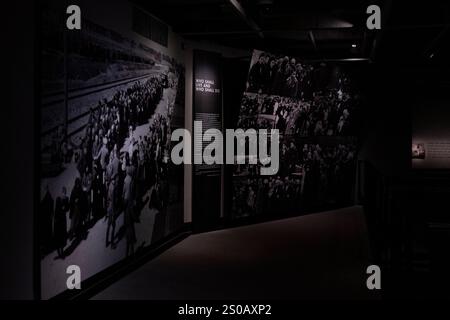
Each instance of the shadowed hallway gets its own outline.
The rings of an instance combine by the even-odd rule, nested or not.
[[[366,269],[369,264],[368,240],[362,207],[352,207],[322,213],[195,235],[189,237],[95,296],[94,299],[294,299],[328,298],[333,299],[362,299],[373,298],[378,296],[366,288]]]

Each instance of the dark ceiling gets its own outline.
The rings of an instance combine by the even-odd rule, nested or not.
[[[447,63],[450,53],[447,47],[450,42],[450,1],[429,1],[418,3],[414,1],[327,1],[315,0],[309,1],[263,0],[135,0],[133,2],[170,25],[175,32],[188,39],[206,41],[237,48],[250,49],[259,49],[274,52],[280,52],[310,59],[366,58],[371,59],[400,60],[404,63]],[[372,4],[380,5],[383,29],[376,31],[366,29],[367,7]]]

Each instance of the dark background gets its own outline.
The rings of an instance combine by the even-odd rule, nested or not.
[[[2,170],[3,184],[1,216],[1,241],[2,245],[0,298],[17,299],[33,299],[33,281],[39,277],[34,277],[33,239],[34,213],[34,144],[35,108],[33,108],[35,100],[34,92],[35,66],[34,62],[35,54],[35,27],[36,15],[33,2],[25,4],[16,1],[9,4],[9,13],[4,15],[6,20],[0,19],[6,24],[2,28],[6,35],[4,42],[8,46],[7,56],[3,64],[7,71],[4,75],[6,84],[6,100],[2,108],[3,153]]]
[[[387,270],[385,291],[388,298],[420,297],[448,297],[448,245],[450,238],[447,229],[436,228],[436,223],[449,222],[450,204],[448,200],[450,180],[449,172],[445,170],[411,170],[411,121],[412,109],[417,101],[426,103],[432,95],[438,95],[447,100],[450,87],[448,76],[449,72],[448,49],[444,44],[448,42],[448,32],[441,36],[441,29],[431,29],[431,25],[448,23],[448,2],[446,8],[444,2],[408,5],[396,1],[391,18],[391,26],[400,25],[411,27],[387,29],[382,41],[378,42],[376,59],[365,65],[364,91],[367,98],[367,107],[364,116],[363,144],[360,159],[366,161],[364,189],[360,201],[365,205],[371,240],[373,260]],[[2,173],[4,190],[1,213],[2,217],[1,298],[33,298],[33,264],[33,244],[34,126],[36,117],[34,105],[34,48],[35,42],[34,33],[35,13],[32,4],[15,2],[11,11],[6,15],[7,25],[2,29],[6,31],[9,56],[6,64],[7,76],[7,108],[2,108],[4,120],[3,148],[9,155],[3,156]],[[226,59],[224,82],[225,105],[236,105],[241,96],[240,88],[247,75],[249,60],[243,59]],[[233,121],[239,109],[225,109],[225,122]],[[245,42],[259,49],[263,49],[260,43]],[[280,44],[279,49],[289,51],[288,47]],[[180,15],[189,16],[188,12],[176,11]],[[441,16],[443,20],[437,20],[433,15]],[[436,52],[430,59],[430,50]]]

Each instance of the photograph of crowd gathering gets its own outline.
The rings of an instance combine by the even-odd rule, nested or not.
[[[255,50],[252,57],[249,74],[248,75],[246,92],[281,96],[304,100],[305,101],[312,100],[315,94],[334,88],[341,91],[343,95],[348,94],[351,99],[353,94],[357,93],[348,73],[336,63],[314,62],[301,62],[297,58],[274,54]]]
[[[358,129],[358,122],[354,120],[358,112],[358,106],[355,100],[350,101],[348,96],[342,97],[338,91],[330,89],[327,95],[315,94],[311,101],[307,101],[286,97],[249,93],[245,93],[241,103],[241,110],[238,122],[238,128],[246,129],[250,128],[261,129],[278,129],[281,134],[293,134],[300,137],[323,136],[352,136]]]
[[[318,209],[349,205],[351,203],[352,187],[355,178],[356,150],[356,143],[352,140],[345,139],[339,143],[327,141],[321,143],[312,143],[306,139],[295,139],[291,137],[285,137],[280,145],[280,167],[278,173],[273,176],[259,176],[259,165],[235,165],[233,176],[233,212],[236,218],[255,215],[277,215],[288,214],[295,210],[308,211]]]
[[[355,174],[357,155],[357,141],[353,138],[359,129],[358,116],[362,99],[343,68],[321,63],[304,63],[295,58],[254,51],[249,73],[246,91],[243,96],[236,128],[247,129],[278,129],[280,134],[280,166],[277,174],[273,176],[259,176],[259,169],[257,165],[235,165],[233,177],[233,211],[236,217],[242,217],[260,215],[278,215],[319,210],[349,205],[352,199],[352,184]]]
[[[169,118],[153,113],[157,104],[161,99],[165,82],[157,76],[142,83],[136,83],[126,91],[118,91],[111,101],[102,100],[91,111],[85,133],[79,145],[72,142],[70,138],[65,138],[59,143],[55,141],[56,150],[54,161],[62,161],[65,165],[75,160],[79,176],[75,180],[73,186],[63,186],[61,192],[54,201],[52,195],[47,191],[42,204],[42,245],[48,248],[55,244],[59,257],[64,258],[67,241],[83,237],[85,233],[97,220],[104,218],[108,223],[105,246],[115,247],[116,239],[115,221],[119,213],[123,211],[125,215],[125,238],[127,242],[127,255],[133,253],[135,241],[134,223],[139,221],[139,207],[148,186],[153,188],[151,205],[164,209],[166,178],[167,163],[166,159],[170,140],[168,140]],[[136,127],[143,125],[148,121],[148,131],[136,139],[133,134]],[[67,213],[70,220],[70,227],[67,231]],[[66,190],[71,190],[70,195]]]
[[[58,72],[50,73],[52,65],[59,65],[61,59],[69,59],[69,65],[76,64],[79,68],[71,70],[67,105],[51,101],[52,93],[43,90],[41,146],[41,186],[38,223],[41,260],[43,296],[51,296],[65,290],[64,283],[60,278],[65,276],[65,265],[74,263],[82,268],[86,278],[140,251],[176,231],[183,223],[182,201],[183,197],[183,178],[170,161],[171,132],[185,122],[178,117],[185,112],[178,110],[183,105],[184,91],[177,88],[183,86],[184,67],[173,59],[132,41],[110,30],[86,21],[86,30],[76,35],[88,50],[74,51],[65,56],[58,48],[44,48],[43,53],[47,58],[48,71],[43,82],[43,88],[47,88],[49,83],[58,83],[62,81]],[[117,54],[126,47],[135,48],[126,54]]]

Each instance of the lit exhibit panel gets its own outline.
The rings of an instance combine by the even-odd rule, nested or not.
[[[183,173],[169,161],[171,146],[170,135],[173,130],[184,125],[184,80],[184,66],[168,54],[160,51],[161,46],[140,36],[132,36],[131,30],[123,33],[88,18],[83,18],[82,29],[75,32],[66,32],[59,18],[57,2],[48,1],[42,12],[42,40],[41,62],[43,71],[41,79],[41,167],[39,221],[39,250],[41,261],[41,293],[44,300],[66,291],[67,267],[73,265],[80,267],[83,281],[125,259],[130,259],[180,229],[183,223]]]

